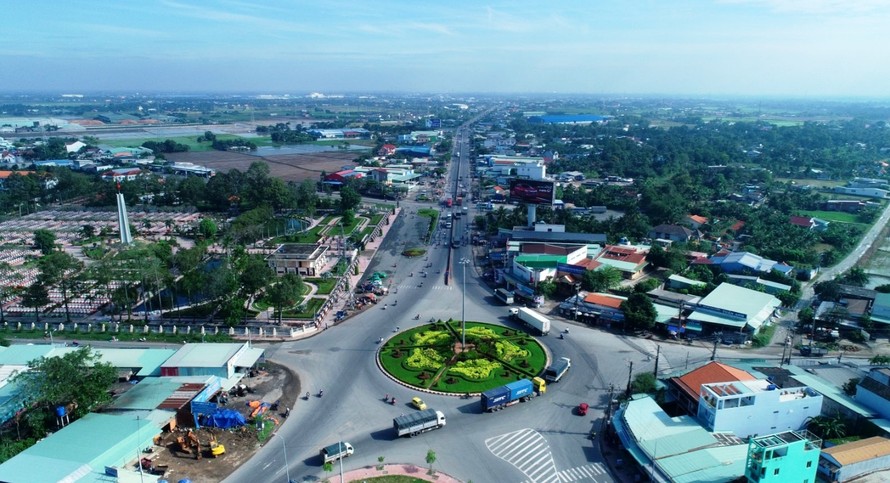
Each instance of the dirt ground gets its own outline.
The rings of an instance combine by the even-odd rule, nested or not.
[[[202,456],[200,460],[193,455],[180,452],[176,440],[177,436],[186,436],[188,428],[180,428],[172,433],[163,434],[160,443],[154,447],[152,453],[143,455],[151,459],[154,466],[167,467],[163,477],[169,481],[177,481],[186,477],[197,482],[216,482],[221,481],[252,456],[262,446],[258,440],[255,425],[250,424],[249,414],[253,410],[246,404],[254,399],[270,403],[279,402],[278,411],[268,413],[280,424],[283,420],[283,413],[286,407],[293,407],[297,396],[300,392],[300,384],[295,374],[279,365],[267,362],[262,370],[253,377],[244,379],[243,383],[253,390],[242,397],[229,396],[226,408],[237,409],[249,421],[245,427],[229,430],[223,430],[216,428],[200,428],[196,433],[201,444]],[[217,442],[225,446],[226,454],[213,458],[210,452],[209,443],[214,436]]]
[[[204,152],[171,153],[166,155],[170,161],[181,162],[189,162],[215,169],[219,172],[227,172],[233,169],[238,169],[244,173],[254,161],[265,161],[270,166],[270,175],[288,181],[300,182],[306,179],[318,180],[322,171],[329,173],[339,171],[345,165],[350,165],[361,153],[341,151],[301,154],[266,156],[258,156],[235,152],[210,151]]]

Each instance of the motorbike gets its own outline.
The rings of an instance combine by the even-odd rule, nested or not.
[[[413,277],[413,272],[410,272],[409,275],[411,277]]]
[[[320,390],[317,395],[317,397],[321,398],[323,395],[323,390]]]
[[[559,339],[561,339],[561,340],[565,338],[564,335],[565,334],[560,334]]]
[[[565,329],[564,329],[563,333],[566,334],[567,334],[569,333],[569,329],[567,328]]]
[[[377,339],[376,343],[378,344],[382,343],[384,339],[382,338],[384,337],[381,337]]]
[[[310,394],[311,393],[307,392],[304,397],[305,400],[309,400],[310,396]]]
[[[414,320],[419,320],[420,316],[420,314],[417,314],[414,318]]]
[[[396,398],[394,397],[393,396],[390,402],[391,405],[395,405],[396,401]]]

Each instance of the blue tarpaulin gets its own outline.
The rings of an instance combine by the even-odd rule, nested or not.
[[[231,409],[219,408],[203,422],[205,426],[216,427],[223,429],[227,429],[242,426],[246,424],[245,418],[237,411]]]

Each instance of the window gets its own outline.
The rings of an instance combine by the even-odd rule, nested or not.
[[[776,468],[774,471],[774,475],[778,475],[780,471],[780,468]]]
[[[812,461],[808,461],[806,465],[807,468],[811,468],[812,464]]]

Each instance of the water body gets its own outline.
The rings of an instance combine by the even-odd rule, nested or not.
[[[343,149],[334,146],[307,144],[301,145],[271,146],[262,146],[251,152],[244,153],[255,156],[271,156],[292,155],[311,154],[329,152],[343,151]],[[369,147],[358,145],[350,145],[347,150],[350,151],[366,151],[371,149]]]

